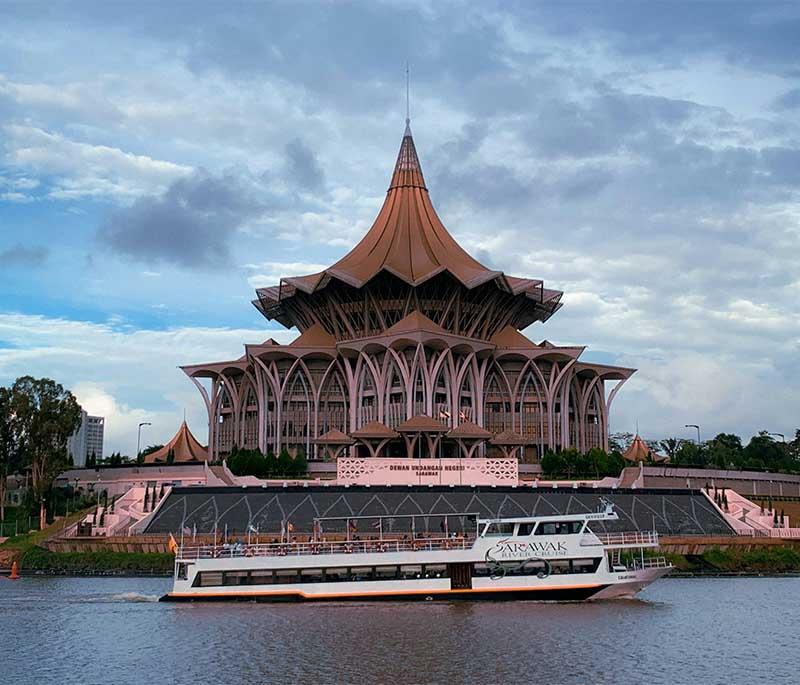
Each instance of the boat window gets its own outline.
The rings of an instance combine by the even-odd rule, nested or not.
[[[447,577],[447,569],[446,565],[442,564],[433,564],[429,565],[425,565],[423,572],[423,577],[428,578],[442,578]]]
[[[244,585],[248,583],[248,571],[228,571],[223,573],[223,585],[228,586]]]
[[[489,537],[509,536],[513,535],[515,524],[513,523],[497,522],[488,524],[484,536]]]
[[[519,536],[527,536],[531,534],[536,523],[520,523],[517,534]]]
[[[373,567],[352,567],[351,570],[351,579],[357,581],[370,580],[372,575]]]
[[[600,558],[590,558],[586,559],[577,559],[573,560],[573,573],[592,573],[596,571],[600,561]]]
[[[375,568],[375,580],[395,580],[398,576],[398,566],[380,566]]]
[[[177,571],[176,576],[178,580],[187,580],[188,574],[188,564],[182,563],[177,564]]]
[[[324,570],[325,581],[330,582],[335,582],[347,580],[349,576],[347,568],[330,568]]]
[[[283,584],[298,583],[298,569],[282,569],[280,570],[276,570],[275,575],[275,582],[279,584]]]
[[[305,583],[314,583],[323,582],[323,573],[321,569],[309,569],[301,571],[301,577],[300,582]]]
[[[194,584],[201,587],[218,586],[222,585],[222,580],[223,576],[222,572],[209,572],[208,571],[199,573]]]
[[[550,571],[552,575],[566,574],[570,574],[570,561],[566,560],[560,560],[556,561],[550,561]]]
[[[523,564],[520,570],[522,575],[537,575],[541,573],[546,573],[546,563],[542,560],[532,560]]]
[[[403,579],[413,579],[422,577],[422,565],[405,565],[400,567],[401,571],[401,575]]]
[[[540,522],[536,528],[535,535],[556,535],[556,522]]]
[[[273,584],[274,580],[273,573],[270,571],[258,570],[260,571],[252,571],[250,578],[250,583],[254,585],[260,585]]]
[[[583,521],[569,521],[561,523],[562,529],[561,534],[575,534],[579,533],[583,527],[584,523]]]
[[[475,563],[473,569],[473,575],[477,577],[484,577],[493,575],[492,571],[489,565],[485,563]]]

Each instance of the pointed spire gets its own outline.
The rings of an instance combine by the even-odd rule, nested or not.
[[[411,132],[409,119],[407,119],[403,138],[389,189],[390,191],[396,188],[407,187],[416,187],[427,190]]]

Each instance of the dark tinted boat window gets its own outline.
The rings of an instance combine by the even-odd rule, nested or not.
[[[200,572],[196,581],[195,584],[201,587],[218,586],[222,585],[223,576],[222,572]]]
[[[506,536],[513,535],[515,523],[492,523],[487,526],[486,536],[491,537]]]
[[[291,569],[289,570],[277,570],[275,573],[276,578],[275,582],[281,584],[298,583],[298,571],[295,569]]]
[[[243,585],[248,584],[248,571],[228,571],[223,573],[223,585],[230,586]]]
[[[300,582],[305,583],[314,583],[323,582],[323,574],[322,569],[312,569],[308,570],[302,570]]]
[[[251,584],[256,585],[268,584],[272,584],[274,580],[272,571],[254,571],[251,573],[250,580]]]

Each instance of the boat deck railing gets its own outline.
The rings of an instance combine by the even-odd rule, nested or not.
[[[438,538],[392,539],[376,539],[345,541],[321,541],[253,544],[239,543],[220,545],[184,545],[177,550],[177,557],[183,560],[221,558],[256,557],[277,557],[334,554],[392,553],[422,551],[447,551],[471,549],[475,541],[474,537],[442,537]]]
[[[668,568],[672,566],[670,562],[664,557],[646,557],[642,559],[633,559],[633,569],[638,570],[654,568]]]
[[[606,548],[612,549],[631,547],[648,547],[657,546],[659,541],[658,534],[656,531],[632,531],[628,532],[594,533],[583,537],[581,545],[588,546],[597,545],[595,538],[599,539],[599,543]]]

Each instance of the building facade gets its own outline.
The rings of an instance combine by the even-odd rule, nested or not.
[[[91,416],[82,410],[81,415],[81,424],[77,431],[69,438],[67,446],[68,452],[72,456],[74,465],[79,468],[86,465],[88,456],[94,455],[100,460],[103,455],[104,431],[104,417]]]
[[[368,233],[346,256],[320,273],[282,279],[278,285],[257,289],[254,304],[266,318],[300,330],[299,337],[286,346],[269,339],[259,345],[248,345],[239,359],[181,367],[200,390],[208,413],[210,459],[218,459],[234,447],[303,451],[310,460],[341,456],[442,457],[503,456],[535,461],[546,449],[608,447],[608,416],[615,394],[635,370],[580,361],[584,348],[532,342],[519,331],[545,322],[561,307],[562,292],[546,288],[541,280],[515,277],[487,268],[464,251],[445,228],[431,203],[411,132],[407,124],[385,202]]]

